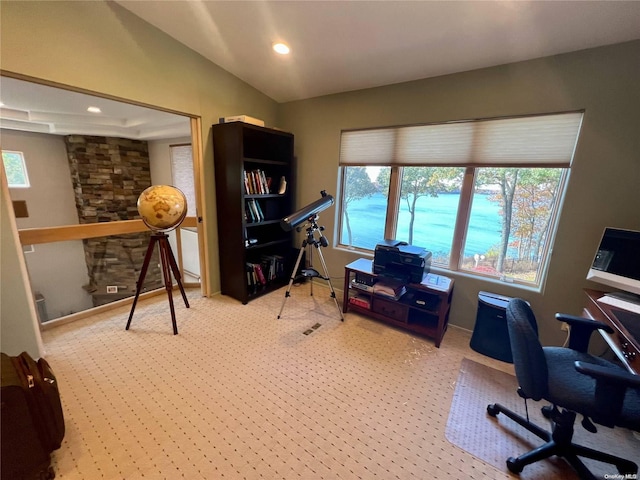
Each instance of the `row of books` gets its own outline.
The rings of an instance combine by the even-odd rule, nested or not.
[[[254,199],[247,199],[245,205],[245,221],[251,223],[260,222],[265,220],[264,214],[260,206],[260,203]]]
[[[247,285],[251,288],[255,288],[260,285],[265,285],[277,278],[281,278],[286,274],[285,269],[285,257],[278,255],[262,255],[259,263],[246,262]]]
[[[243,170],[245,190],[245,194],[269,194],[271,190],[272,177],[267,177],[263,170],[258,169],[250,171]]]

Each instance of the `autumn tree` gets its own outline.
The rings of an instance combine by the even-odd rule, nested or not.
[[[562,170],[558,169],[538,168],[483,168],[478,170],[477,185],[488,186],[497,186],[498,190],[490,196],[490,200],[501,203],[501,236],[496,267],[496,271],[503,272],[510,238],[515,238],[518,249],[518,258],[527,258],[534,261],[538,259],[541,247],[547,235],[552,216],[551,211],[558,195],[558,188]]]
[[[491,195],[490,200],[499,202],[501,206],[501,237],[500,244],[498,248],[498,257],[495,269],[499,272],[504,272],[504,262],[506,257],[511,230],[512,223],[513,203],[515,193],[518,182],[518,178],[522,169],[516,168],[483,168],[478,170],[478,175],[476,184],[485,186],[496,185],[499,191]]]
[[[542,246],[547,237],[552,217],[552,207],[556,204],[562,170],[558,169],[539,168],[535,169],[524,169],[521,174],[516,197],[514,201],[513,224],[514,235],[518,240],[518,258],[537,262],[540,255]]]

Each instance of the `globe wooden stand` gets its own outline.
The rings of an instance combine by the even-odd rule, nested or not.
[[[173,273],[182,295],[186,308],[190,308],[181,280],[181,276],[170,246],[168,239],[168,235],[163,233],[153,233],[150,238],[149,244],[137,284],[136,292],[126,327],[128,331],[148,268],[156,242],[159,247],[164,284],[168,296],[174,335],[178,334],[177,326],[173,301],[171,273]]]

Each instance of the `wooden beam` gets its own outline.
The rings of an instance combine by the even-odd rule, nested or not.
[[[55,242],[77,240],[115,235],[144,232],[149,229],[142,220],[131,220],[85,224],[50,227],[21,229],[19,232],[20,241],[22,245],[31,245]],[[195,227],[197,224],[195,217],[187,217],[180,226],[187,227]]]

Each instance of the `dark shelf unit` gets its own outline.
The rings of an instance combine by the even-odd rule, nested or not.
[[[439,347],[448,326],[449,313],[453,290],[453,279],[440,275],[430,273],[425,274],[421,283],[410,283],[405,285],[406,291],[398,300],[391,299],[375,293],[373,286],[382,276],[373,273],[373,262],[368,259],[361,258],[345,266],[345,274],[343,312],[351,310],[381,321],[434,339],[435,346]]]
[[[285,232],[280,226],[280,219],[293,212],[294,146],[294,136],[290,133],[240,122],[232,122],[212,125],[214,155],[221,285],[221,293],[232,297],[245,304],[252,299],[286,285],[290,276],[296,253],[293,247],[293,232]],[[245,171],[248,175],[257,171],[263,172],[263,179],[271,178],[268,192],[247,191],[245,185]],[[274,278],[268,279],[268,272],[263,272],[266,283],[261,283],[258,277],[253,283],[254,272],[249,271],[248,265],[268,265],[266,258],[279,258]],[[287,185],[285,193],[279,194],[281,176],[285,178]],[[251,216],[255,210],[250,207],[257,204],[261,216]]]

